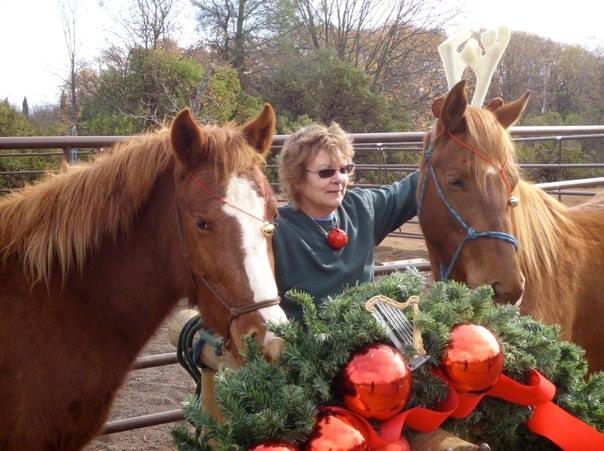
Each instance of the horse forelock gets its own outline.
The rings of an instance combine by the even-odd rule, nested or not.
[[[141,136],[117,145],[106,155],[100,157],[94,163],[73,167],[66,172],[51,176],[45,180],[13,193],[0,201],[0,255],[5,263],[10,258],[22,262],[25,273],[32,283],[42,280],[48,285],[52,277],[60,277],[64,281],[71,271],[82,271],[89,254],[98,247],[103,239],[110,239],[129,230],[138,211],[148,198],[158,176],[173,161],[169,148],[169,135],[167,129],[155,133]]]
[[[516,161],[514,145],[508,132],[498,122],[496,118],[490,111],[469,106],[466,111],[467,143],[481,152],[497,165],[496,168],[470,151],[466,151],[466,160],[471,173],[482,191],[486,193],[488,176],[493,169],[498,170],[505,165],[509,176],[514,179],[520,179],[520,171]]]
[[[249,145],[241,130],[237,128],[231,127],[205,126],[203,130],[207,136],[206,159],[213,162],[215,177],[221,181],[226,182],[231,175],[236,174],[242,171],[246,171],[253,167],[264,167],[266,162],[263,156]]]

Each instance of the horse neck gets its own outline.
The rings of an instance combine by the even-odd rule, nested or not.
[[[570,278],[583,267],[583,242],[580,235],[580,227],[565,206],[541,190],[521,180],[518,186],[519,196],[521,200],[519,207],[513,209],[511,214],[513,231],[520,243],[519,252],[520,264],[526,279],[526,287],[522,306],[523,310],[549,322],[564,322],[560,306],[565,300],[567,291],[572,288],[573,284]],[[547,299],[544,303],[542,298]]]
[[[128,232],[119,234],[116,238],[109,238],[99,248],[99,252],[92,256],[80,275],[72,275],[63,290],[79,307],[84,315],[96,323],[103,322],[102,335],[104,344],[123,352],[126,359],[133,359],[180,298],[185,297],[182,287],[186,287],[189,280],[185,277],[188,273],[182,256],[177,229],[173,182],[167,170],[164,175],[160,175],[146,204]]]
[[[101,425],[106,416],[110,400],[124,379],[134,359],[183,293],[177,287],[188,285],[180,274],[188,275],[176,236],[176,213],[173,182],[167,170],[156,179],[149,196],[128,228],[114,236],[108,235],[88,255],[80,269],[71,268],[63,281],[59,270],[53,271],[50,283],[38,282],[32,286],[15,255],[0,271],[0,332],[0,366],[2,370],[0,422],[10,426],[7,449],[56,449],[58,437],[72,440],[73,449],[79,449]],[[4,443],[7,429],[0,427],[0,442]],[[109,215],[115,211],[97,211],[98,215]],[[32,419],[36,419],[36,427],[32,428]]]

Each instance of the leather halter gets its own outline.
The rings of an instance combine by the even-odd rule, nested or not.
[[[231,322],[241,316],[261,309],[267,307],[280,304],[280,297],[264,300],[243,306],[233,306],[224,298],[218,293],[206,277],[199,277],[209,290],[221,303],[229,312],[231,316]],[[194,275],[192,271],[190,272]]]
[[[197,277],[190,265],[189,266],[189,273],[195,297],[198,297],[198,291],[196,281],[197,278],[201,280],[215,298],[228,310],[230,317],[227,329],[227,335],[223,344],[223,348],[230,341],[231,327],[232,322],[241,316],[268,307],[280,304],[280,297],[264,300],[243,306],[238,306],[221,296],[205,275]],[[176,207],[177,213],[177,228],[182,256],[190,263],[190,255],[184,241],[184,235],[182,221],[182,213],[180,208],[177,203]],[[220,196],[214,195],[215,198],[221,200]],[[267,185],[266,177],[264,177],[265,185]],[[268,198],[265,204],[268,205]]]
[[[505,232],[497,231],[477,231],[466,222],[460,214],[447,199],[437,177],[433,166],[431,162],[434,150],[434,142],[431,138],[430,144],[424,155],[424,163],[428,173],[423,175],[423,182],[419,196],[418,207],[418,217],[421,211],[428,182],[431,179],[435,185],[437,193],[449,212],[460,225],[466,234],[458,246],[451,260],[448,265],[440,261],[440,272],[441,280],[448,281],[452,271],[466,243],[479,238],[491,238],[503,240],[513,245],[517,252],[519,245],[518,240],[512,235]]]

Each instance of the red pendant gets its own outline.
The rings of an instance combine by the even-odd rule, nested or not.
[[[328,243],[333,249],[338,250],[342,249],[343,247],[347,245],[348,241],[348,237],[345,231],[341,229],[336,227],[329,232],[327,236]]]

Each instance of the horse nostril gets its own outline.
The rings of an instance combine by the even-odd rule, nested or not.
[[[509,285],[505,285],[500,282],[495,282],[491,284],[495,294],[494,301],[502,303],[515,303],[522,297],[523,293],[523,288],[524,282],[517,285],[513,284]]]
[[[277,360],[281,354],[285,346],[285,342],[282,338],[278,337],[271,337],[265,345],[264,347],[265,351],[265,356],[269,361],[273,362]]]
[[[259,332],[255,329],[252,329],[245,334],[244,337],[248,338],[252,338],[254,340],[258,341]]]
[[[275,335],[271,331],[250,327],[242,337],[244,339],[248,339],[250,338],[260,345],[261,351],[265,358],[269,361],[276,361],[279,357],[283,350],[285,342],[282,338]]]

